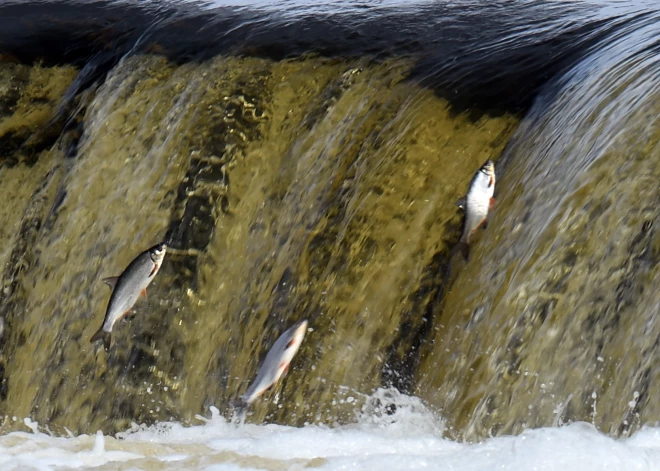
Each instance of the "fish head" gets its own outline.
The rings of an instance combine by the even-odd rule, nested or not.
[[[495,184],[495,167],[494,163],[490,158],[481,166],[480,170],[488,179],[488,186],[490,187]]]
[[[494,176],[495,174],[495,167],[494,162],[490,159],[488,159],[483,165],[480,170],[485,174],[489,176]]]
[[[306,320],[302,320],[293,326],[289,331],[289,335],[284,346],[284,351],[282,352],[283,360],[288,364],[292,360],[301,344],[307,331],[308,321]]]
[[[308,325],[308,321],[306,320],[301,320],[296,326],[295,324],[294,338],[297,342],[299,346],[301,344],[307,330]]]
[[[165,255],[167,248],[167,243],[160,243],[149,249],[149,253],[152,260],[155,264],[160,265]]]

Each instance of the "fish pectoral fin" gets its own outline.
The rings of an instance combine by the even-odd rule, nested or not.
[[[159,269],[159,265],[156,263],[155,263],[153,268],[150,274],[149,275],[150,278],[154,276],[158,270]],[[146,294],[146,291],[145,292]]]
[[[458,200],[457,199],[456,205],[459,209],[464,211],[466,207],[467,200],[466,196],[462,197]]]
[[[112,290],[114,290],[115,287],[119,278],[118,276],[114,276],[112,277],[108,277],[103,279],[102,281]]]
[[[489,209],[494,209],[496,202],[495,198],[491,197],[489,203]]]
[[[291,348],[295,343],[295,338],[290,340],[285,348],[285,350]]]

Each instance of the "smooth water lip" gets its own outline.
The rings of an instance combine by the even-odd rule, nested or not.
[[[398,6],[421,5],[433,3],[433,0],[363,0],[358,2],[343,0],[327,1],[315,0],[222,0],[183,0],[188,3],[198,4],[209,7],[224,7],[228,6],[249,7],[258,7],[256,8],[269,7],[274,9],[281,8],[299,8],[312,9],[317,8],[325,10],[331,9],[335,11],[342,8],[348,8],[383,7],[387,6],[394,7]]]

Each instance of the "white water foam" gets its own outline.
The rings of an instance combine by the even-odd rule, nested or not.
[[[226,421],[215,408],[211,408],[212,416],[201,425],[188,427],[175,423],[162,423],[151,427],[137,426],[114,437],[103,436],[100,432],[93,436],[84,435],[68,438],[56,437],[40,432],[36,423],[26,419],[25,423],[33,432],[15,432],[0,437],[0,471],[82,469],[115,470],[189,470],[222,471],[318,469],[324,471],[355,470],[442,470],[463,471],[518,470],[522,471],[660,470],[660,427],[645,427],[629,438],[616,440],[600,433],[588,423],[575,423],[564,427],[529,430],[520,435],[492,438],[477,444],[464,444],[442,438],[443,423],[422,405],[419,399],[399,394],[395,391],[379,390],[366,403],[354,424],[339,427],[307,426],[300,428],[276,425],[232,424]],[[398,407],[388,415],[379,405],[393,400]]]

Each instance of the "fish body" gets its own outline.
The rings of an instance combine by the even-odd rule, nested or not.
[[[276,383],[288,369],[291,362],[298,350],[301,344],[306,332],[308,324],[307,320],[302,320],[287,330],[279,337],[270,350],[260,368],[255,380],[237,402],[238,406],[245,407],[253,402]]]
[[[468,259],[470,238],[479,227],[485,226],[489,210],[494,205],[495,171],[494,163],[489,159],[475,174],[471,180],[468,189],[467,195],[459,204],[465,211],[462,234],[459,242],[466,260]]]
[[[106,311],[105,317],[101,327],[90,340],[91,343],[102,339],[106,352],[110,347],[112,329],[116,322],[127,315],[141,296],[146,296],[146,289],[156,275],[162,263],[167,247],[165,243],[160,243],[143,252],[132,261],[120,276],[107,278],[102,280],[113,290]]]

